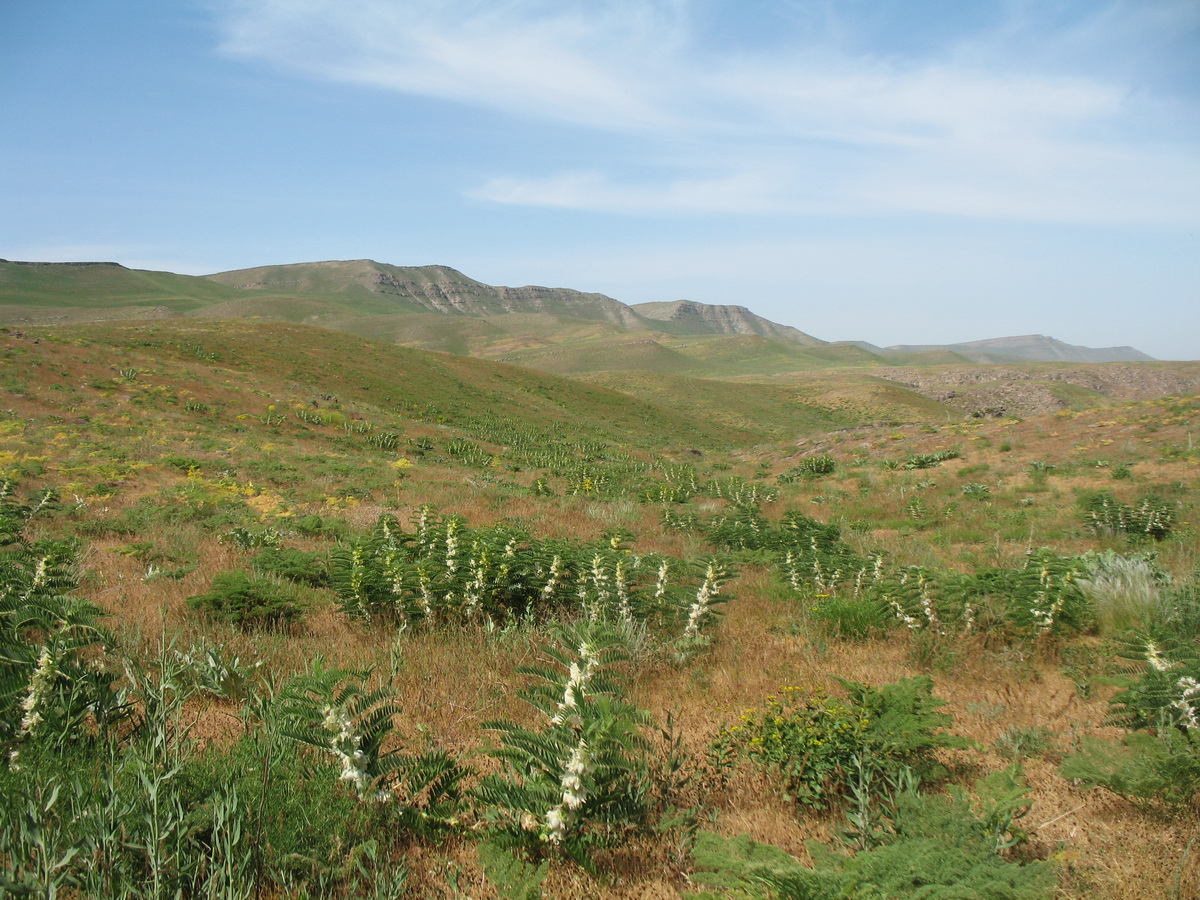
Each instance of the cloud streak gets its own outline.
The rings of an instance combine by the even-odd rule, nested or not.
[[[1117,3],[1032,39],[1029,7],[986,29],[966,32],[932,52],[903,54],[854,45],[831,18],[753,52],[712,39],[719,20],[702,15],[723,6],[672,0],[236,0],[223,6],[224,52],[321,78],[467,104],[558,127],[578,164],[560,170],[497,173],[463,189],[470,198],[500,204],[640,215],[716,214],[881,215],[916,213],[1042,221],[1177,224],[1195,222],[1200,204],[1200,169],[1186,130],[1170,123],[1195,112],[1137,90],[1130,76],[1118,79],[1086,51],[1110,49],[1122,29],[1139,34],[1197,23],[1184,4],[1148,0],[1141,15]],[[636,173],[588,148],[587,134],[604,133],[642,166]],[[1013,65],[1013,42],[1030,51],[1028,65]]]

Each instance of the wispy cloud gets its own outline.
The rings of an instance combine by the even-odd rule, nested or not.
[[[650,215],[706,213],[884,215],[908,212],[1057,221],[1193,223],[1200,208],[1200,173],[1192,134],[1170,123],[1196,111],[1152,94],[1116,62],[1112,46],[1124,33],[1160,35],[1183,24],[1195,31],[1196,17],[1185,4],[1164,0],[1096,5],[1092,13],[1052,27],[1038,19],[1036,6],[1017,3],[996,23],[963,32],[920,54],[855,44],[830,12],[813,29],[811,15],[792,41],[763,41],[759,50],[712,40],[713,12],[723,6],[672,0],[232,0],[223,6],[226,53],[263,60],[316,77],[471,104],[516,116],[614,136],[640,164],[638,174],[588,150],[585,137],[571,145],[576,165],[557,171],[495,174],[463,192],[494,203]]]
[[[664,105],[644,79],[655,60],[671,54],[671,34],[679,34],[677,3],[611,3],[451,0],[236,0],[226,6],[224,51],[237,55],[259,58],[316,76],[494,108],[522,115],[607,129],[658,128],[668,123]]]

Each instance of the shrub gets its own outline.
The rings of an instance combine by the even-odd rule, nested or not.
[[[330,553],[331,582],[345,612],[358,618],[397,624],[418,622],[500,620],[560,610],[570,603],[590,619],[619,620],[628,625],[648,620],[673,626],[680,616],[688,617],[692,637],[711,622],[720,586],[732,573],[725,565],[704,562],[694,571],[699,581],[695,595],[683,584],[674,583],[688,568],[667,557],[635,554],[624,545],[624,533],[611,533],[595,543],[533,540],[524,530],[503,523],[483,528],[469,528],[462,516],[439,516],[432,507],[424,506],[413,515],[414,532],[406,533],[392,516],[382,516],[370,534],[337,547]]]
[[[279,530],[269,526],[258,528],[249,528],[241,526],[236,526],[218,537],[218,541],[222,543],[229,542],[242,549],[251,549],[261,547],[273,547],[277,548],[282,546],[283,536]]]
[[[1166,538],[1173,530],[1175,519],[1174,510],[1168,501],[1154,497],[1144,497],[1131,505],[1120,502],[1107,490],[1083,497],[1082,506],[1084,524],[1097,532],[1147,537],[1159,540]]]
[[[1190,805],[1200,793],[1200,655],[1193,646],[1193,635],[1182,640],[1143,633],[1123,643],[1122,655],[1136,664],[1119,680],[1123,688],[1110,700],[1110,719],[1132,731],[1119,742],[1094,739],[1084,742],[1079,752],[1065,759],[1062,774],[1091,786],[1103,786],[1117,794],[1138,801],[1160,801],[1178,809]]]
[[[924,797],[912,790],[898,798],[892,832],[884,836],[879,847],[862,849],[851,857],[816,844],[809,844],[814,868],[806,867],[776,847],[756,843],[746,837],[726,838],[702,831],[693,851],[697,871],[692,880],[720,891],[698,895],[697,900],[720,897],[773,898],[780,900],[826,900],[834,897],[867,900],[908,897],[948,900],[963,898],[1004,898],[1008,900],[1049,900],[1055,889],[1055,864],[1039,861],[1025,864],[1005,857],[1004,849],[1025,839],[1017,823],[1029,809],[1025,785],[1006,771],[977,781],[973,794],[958,789],[945,796]]]
[[[901,462],[898,467],[908,470],[918,470],[931,468],[940,465],[941,462],[952,459],[960,458],[961,454],[955,450],[942,450],[929,453],[913,454]]]
[[[167,466],[185,472],[199,470],[203,465],[201,461],[192,457],[173,455],[168,455],[161,458],[162,463]]]
[[[645,818],[647,808],[645,741],[640,732],[648,720],[645,714],[622,699],[620,683],[613,677],[612,668],[629,658],[616,633],[601,625],[585,624],[558,632],[547,652],[549,663],[519,670],[535,680],[519,694],[544,717],[536,730],[503,720],[487,722],[483,727],[498,734],[501,745],[490,752],[505,766],[503,772],[485,776],[474,791],[483,808],[483,815],[501,845],[537,853],[550,849],[559,850],[586,868],[592,868],[592,849],[614,844]]]
[[[1044,726],[1026,726],[1011,725],[997,737],[994,748],[1002,757],[1015,762],[1027,757],[1044,755],[1054,746],[1054,730]]]
[[[26,504],[17,499],[15,482],[0,481],[0,725],[0,748],[8,749],[13,768],[21,745],[36,741],[61,750],[84,738],[84,725],[89,721],[103,731],[128,714],[121,695],[115,688],[116,679],[99,664],[97,649],[113,645],[112,636],[98,624],[104,613],[96,604],[69,594],[79,584],[81,547],[75,540],[58,538],[28,539],[24,531],[31,519],[50,511],[57,504],[53,490],[41,491]]]
[[[280,691],[278,708],[284,736],[319,751],[340,769],[338,779],[352,787],[359,799],[390,803],[403,824],[412,829],[430,832],[453,824],[463,805],[459,784],[466,774],[445,751],[433,750],[415,755],[405,754],[394,742],[395,720],[401,711],[389,686],[366,691],[364,683],[369,673],[326,668],[319,657],[306,672],[291,679]]]
[[[1200,634],[1200,572],[1196,572],[1188,581],[1177,585],[1167,592],[1162,600],[1156,621],[1164,630],[1181,638],[1191,635]]]
[[[252,559],[251,563],[256,572],[316,587],[321,587],[329,584],[329,573],[325,554],[289,548],[283,549],[268,547]]]
[[[875,597],[857,596],[845,596],[838,594],[817,595],[808,615],[821,626],[822,630],[831,636],[851,640],[865,640],[883,631],[890,622],[885,610]]]
[[[824,806],[847,792],[856,763],[883,777],[894,777],[901,768],[911,769],[918,778],[941,774],[932,754],[936,748],[969,746],[966,740],[942,731],[954,721],[950,715],[936,711],[946,703],[932,696],[932,680],[927,676],[918,676],[876,689],[860,683],[838,680],[847,691],[847,698],[832,697],[820,688],[807,691],[798,687],[783,687],[779,695],[768,697],[764,710],[747,710],[737,725],[724,727],[714,743],[714,755],[722,759],[738,753],[759,764],[779,771],[786,781],[788,798],[805,805]]]
[[[346,538],[349,534],[349,526],[344,519],[333,517],[323,517],[313,514],[293,519],[290,524],[291,528],[298,534],[303,536],[337,540]]]
[[[977,482],[971,482],[962,486],[962,493],[966,496],[973,499],[983,499],[991,496],[991,489],[989,485]]]
[[[1059,770],[1063,776],[1090,787],[1102,787],[1133,802],[1161,801],[1169,808],[1179,810],[1192,808],[1200,791],[1200,749],[1196,740],[1169,730],[1155,733],[1139,732],[1126,735],[1119,741],[1088,739],[1083,742],[1080,751],[1068,757]]]
[[[801,480],[817,478],[824,475],[832,473],[836,470],[836,461],[829,454],[819,454],[802,459],[796,466],[782,473],[778,477],[779,483],[789,483]]]
[[[240,628],[285,627],[302,616],[304,609],[295,588],[267,578],[255,578],[241,571],[227,571],[214,576],[208,593],[191,596],[187,601],[189,607],[213,618],[228,622]]]

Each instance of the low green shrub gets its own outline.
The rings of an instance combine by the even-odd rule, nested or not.
[[[1130,730],[1119,742],[1097,739],[1086,740],[1079,751],[1065,759],[1061,771],[1064,776],[1091,786],[1102,786],[1126,798],[1140,802],[1158,801],[1176,809],[1190,806],[1200,795],[1200,654],[1194,646],[1194,634],[1183,638],[1142,633],[1122,642],[1121,655],[1134,663],[1117,681],[1122,687],[1110,700],[1110,720]]]
[[[950,715],[936,711],[946,703],[932,696],[933,682],[928,676],[918,676],[876,689],[864,684],[838,679],[847,692],[846,698],[834,697],[819,688],[808,690],[792,686],[781,688],[779,694],[767,698],[765,709],[746,710],[738,724],[723,727],[713,746],[713,758],[730,759],[740,755],[760,765],[779,771],[785,780],[788,799],[804,805],[824,806],[846,793],[857,762],[884,778],[906,767],[918,778],[936,778],[942,773],[932,753],[938,748],[970,746],[966,740],[943,730],[954,722]]]
[[[187,601],[189,607],[215,619],[227,622],[241,628],[283,628],[299,619],[304,614],[304,606],[297,590],[294,586],[270,579],[253,577],[242,571],[226,571],[213,577],[208,593],[190,596]]]
[[[803,459],[794,467],[782,473],[778,477],[779,483],[790,483],[802,480],[814,479],[832,473],[836,470],[836,462],[833,457],[827,454],[818,454]]]
[[[195,471],[201,469],[203,465],[201,461],[192,457],[173,455],[168,455],[161,458],[161,461],[165,466],[185,472]]]
[[[1118,742],[1094,738],[1085,740],[1079,751],[1067,757],[1060,769],[1062,776],[1088,787],[1102,787],[1126,799],[1140,804],[1160,802],[1170,809],[1181,811],[1192,808],[1200,794],[1200,741],[1171,729],[1155,732],[1137,732],[1126,735]]]
[[[1126,504],[1116,499],[1110,491],[1102,491],[1083,496],[1081,503],[1084,525],[1100,533],[1123,534],[1161,540],[1169,536],[1174,527],[1175,513],[1171,503],[1158,497],[1144,497],[1132,504]]]
[[[984,499],[991,496],[991,489],[989,485],[977,482],[970,482],[962,486],[961,490],[964,495],[973,499]]]
[[[844,596],[840,594],[816,594],[808,613],[809,618],[817,623],[827,635],[847,640],[860,641],[879,635],[894,622],[892,618],[876,598],[865,596]]]
[[[935,467],[947,460],[960,458],[962,454],[955,450],[942,450],[929,453],[920,453],[911,455],[898,464],[898,468],[909,470],[921,470]]]
[[[281,548],[267,547],[251,560],[251,564],[257,573],[284,579],[291,582],[306,584],[313,587],[322,587],[329,584],[329,574],[327,558],[324,553],[312,552],[291,548]]]
[[[930,900],[1049,900],[1054,894],[1057,867],[1049,861],[1022,862],[1007,855],[1007,849],[1026,839],[1018,823],[1029,809],[1025,785],[1010,772],[1000,772],[976,782],[974,791],[954,790],[943,796],[923,796],[913,790],[898,797],[892,829],[877,846],[850,855],[810,842],[811,869],[776,847],[757,843],[747,837],[725,838],[704,831],[698,834],[693,853],[697,871],[692,875],[693,882],[716,890],[688,895],[694,900],[715,900],[728,897],[781,900],[889,900],[914,896]]]
[[[283,535],[279,530],[270,526],[254,527],[236,526],[218,537],[218,541],[222,543],[231,543],[242,549],[250,549],[262,547],[270,547],[277,548],[282,547]]]
[[[587,869],[594,869],[593,850],[620,842],[647,817],[647,743],[641,733],[648,716],[624,700],[615,668],[629,659],[620,635],[606,626],[586,623],[558,631],[552,644],[545,648],[547,663],[517,670],[533,679],[519,694],[542,715],[536,730],[504,719],[486,722],[483,727],[497,734],[500,745],[491,751],[504,770],[484,776],[473,792],[497,844],[535,854],[558,850]]]
[[[1055,731],[1045,726],[1027,726],[1011,725],[997,737],[993,748],[1004,758],[1015,762],[1029,757],[1042,756],[1054,747]]]
[[[293,518],[290,522],[290,528],[301,536],[337,540],[343,539],[349,536],[350,530],[348,523],[343,519],[335,517],[324,517],[313,514]]]

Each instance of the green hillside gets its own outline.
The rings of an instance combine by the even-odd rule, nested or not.
[[[116,263],[61,263],[43,264],[0,261],[0,304],[6,306],[45,307],[74,307],[93,310],[121,306],[163,306],[180,313],[195,310],[209,304],[235,298],[237,292],[206,279],[170,273],[128,269]]]
[[[623,371],[619,372],[599,372],[583,376],[588,382],[605,386],[656,404],[665,404],[689,414],[692,418],[733,429],[769,434],[772,440],[786,440],[802,434],[828,431],[861,423],[873,417],[826,405],[802,392],[789,388],[750,382],[737,382],[645,371]],[[893,413],[901,412],[898,404],[886,410]],[[903,418],[912,419],[912,411],[904,410]],[[885,411],[881,407],[874,410],[877,415]]]
[[[174,390],[194,393],[217,377],[232,390],[242,383],[252,395],[264,397],[263,405],[287,401],[306,404],[327,394],[342,402],[368,406],[382,414],[452,426],[484,418],[517,420],[552,435],[559,429],[578,436],[608,439],[616,432],[629,444],[660,447],[697,444],[708,447],[764,440],[772,430],[731,429],[604,388],[486,360],[401,348],[335,331],[295,325],[227,320],[170,320],[152,324],[104,323],[51,331],[48,341],[95,349],[90,363],[102,372],[123,369],[158,373],[171,379]],[[26,386],[40,370],[29,364],[13,377]],[[254,402],[248,394],[237,402],[252,409]]]

